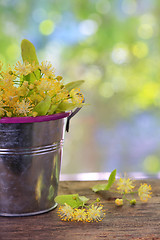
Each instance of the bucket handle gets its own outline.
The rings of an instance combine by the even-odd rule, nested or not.
[[[70,119],[76,114],[78,113],[81,108],[77,108],[67,117],[66,130],[68,133],[69,131]]]
[[[79,112],[82,107],[79,107],[77,108],[67,117],[66,130],[68,133],[69,131],[70,119],[76,114]],[[83,104],[85,101],[85,99],[83,99]]]

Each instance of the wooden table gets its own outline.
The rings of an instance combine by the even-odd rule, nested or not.
[[[30,217],[16,217],[12,218],[6,217],[0,217],[0,240],[61,240],[65,239],[70,240],[85,240],[114,239],[119,240],[140,239],[151,240],[160,239],[160,179],[147,179],[139,182],[146,182],[152,185],[152,190],[153,192],[152,197],[147,204],[141,203],[132,207],[126,204],[122,207],[116,207],[114,203],[115,195],[112,193],[102,192],[98,194],[92,192],[90,188],[94,185],[100,183],[104,183],[104,181],[76,182],[70,182],[68,181],[60,182],[59,187],[59,194],[69,194],[78,193],[86,196],[93,200],[100,197],[106,211],[106,216],[102,222],[85,223],[79,222],[80,223],[72,222],[64,222],[59,219],[56,209],[48,213]]]

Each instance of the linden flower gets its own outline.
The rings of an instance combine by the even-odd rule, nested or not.
[[[17,114],[27,116],[27,112],[28,114],[32,109],[32,108],[29,101],[22,100],[21,102],[18,100],[15,106],[16,110],[15,108],[16,113],[19,113]]]
[[[51,89],[53,88],[54,84],[47,78],[44,78],[40,79],[39,87],[38,85],[37,87],[38,91],[41,92],[42,91],[43,92],[47,92]]]
[[[122,206],[123,204],[123,199],[121,199],[117,198],[115,201],[116,206]]]
[[[70,92],[70,96],[72,100],[73,103],[75,104],[79,103],[80,105],[82,103],[84,99],[82,95],[80,94],[80,90],[78,89],[72,89]]]
[[[47,62],[42,62],[40,66],[39,67],[41,71],[42,74],[44,74],[49,77],[55,77],[54,72],[55,71],[51,63],[46,61]]]
[[[27,75],[30,73],[31,73],[31,65],[28,63],[27,62],[23,63],[22,63],[18,61],[15,67],[16,73],[18,75],[22,75],[26,76]]]
[[[74,213],[73,215],[74,211],[73,208],[67,204],[66,205],[66,202],[64,206],[60,206],[58,210],[58,214],[61,219],[61,220],[65,221],[69,220],[68,221],[73,219]]]
[[[43,97],[42,97],[38,94],[34,92],[32,93],[34,94],[30,95],[30,99],[35,105],[39,102],[43,100]]]
[[[102,221],[105,215],[103,208],[103,205],[100,205],[98,206],[93,205],[88,209],[87,214],[88,218],[87,216],[87,221],[90,222],[97,221],[95,222]]]
[[[16,76],[15,76],[13,71],[11,70],[10,65],[6,71],[2,71],[1,74],[2,78],[3,76],[3,81],[5,82],[9,82],[11,85],[12,83],[11,82],[13,82],[16,78]]]
[[[87,217],[87,215],[85,211],[85,209],[74,209],[74,219],[72,220],[79,221],[84,221],[82,222],[86,221]]]
[[[39,66],[35,64],[35,63],[34,61],[31,65],[30,63],[30,71],[33,72],[37,70]]]
[[[40,65],[34,62],[29,64],[26,60],[23,64],[19,60],[14,67],[8,66],[6,70],[2,72],[2,67],[3,65],[0,60],[0,100],[2,100],[4,104],[1,108],[0,113],[0,117],[14,117],[21,116],[19,117],[28,116],[38,116],[43,113],[40,109],[47,110],[50,103],[50,107],[46,115],[50,115],[56,113],[71,110],[77,107],[81,107],[83,100],[83,96],[78,89],[69,89],[63,84],[61,76],[55,76],[54,69],[51,63],[47,62],[42,62]],[[34,112],[34,108],[32,108],[36,106],[40,103],[39,107]],[[51,103],[44,101],[48,97],[51,101]],[[73,84],[74,87],[74,81]]]
[[[18,95],[17,97],[15,89],[11,88],[13,89],[4,92],[2,96],[3,96],[3,100],[8,106],[12,108],[17,101],[18,99]]]
[[[0,101],[0,117],[4,116],[6,110],[3,108],[6,107],[3,102],[4,101]]]
[[[117,180],[117,190],[121,193],[123,194],[124,193],[126,194],[131,192],[134,187],[132,184],[133,183],[131,179],[129,178],[123,177],[125,178],[121,178]]]
[[[136,203],[136,199],[132,199],[131,201],[130,199],[130,204],[133,205],[137,204]]]
[[[53,100],[55,103],[62,102],[60,101],[64,100],[68,98],[68,92],[64,90],[58,91],[58,90],[57,88],[57,93],[55,93]],[[49,92],[52,93],[52,91]]]
[[[145,182],[143,185],[142,183],[138,190],[138,194],[140,198],[141,201],[143,202],[147,202],[149,197],[150,198],[151,198],[150,194],[151,196],[152,192],[149,192],[152,190],[151,185],[147,185]]]

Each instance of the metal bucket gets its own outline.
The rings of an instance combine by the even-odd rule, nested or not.
[[[63,147],[66,119],[69,115],[69,113],[60,113],[50,116],[44,116],[33,118],[34,117],[4,118],[0,119],[0,216],[28,216],[43,213],[51,210],[57,206],[54,200],[57,194]]]

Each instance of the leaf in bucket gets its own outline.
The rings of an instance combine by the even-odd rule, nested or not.
[[[33,111],[38,113],[38,116],[42,115],[46,115],[50,107],[51,103],[51,98],[48,94],[45,99],[40,102],[34,107]]]
[[[73,110],[76,106],[77,105],[71,102],[66,101],[68,100],[65,101],[65,100],[59,104],[57,110],[57,111],[61,112],[69,110]]]
[[[54,105],[55,104],[52,104],[49,109],[48,111],[48,115],[50,115],[54,114],[55,110],[58,108],[58,104]]]
[[[34,46],[31,42],[26,39],[23,39],[21,43],[21,54],[23,61],[23,62],[27,62],[31,64],[35,63],[37,65],[39,64],[38,59],[36,54],[36,50]],[[35,80],[40,78],[41,77],[41,73],[39,69],[37,70],[35,70],[34,73],[31,73],[26,76],[24,76],[24,80],[28,81],[33,83],[34,81]]]
[[[77,80],[79,81],[74,81],[69,83],[65,85],[65,88],[70,92],[72,89],[80,87],[84,82],[84,80]]]
[[[35,48],[33,44],[28,40],[27,39],[23,39],[21,43],[21,53],[23,61],[27,61],[27,62],[31,63],[35,62],[35,64],[39,64],[37,57]]]
[[[64,205],[65,203],[69,205],[73,208],[77,208],[84,205],[89,199],[84,196],[79,196],[79,194],[71,194],[69,195],[60,195],[55,198],[55,202],[61,205]]]
[[[116,173],[116,169],[112,171],[109,177],[108,182],[107,184],[98,184],[92,187],[92,191],[96,192],[105,190],[109,190],[111,186],[112,186],[115,181]]]

